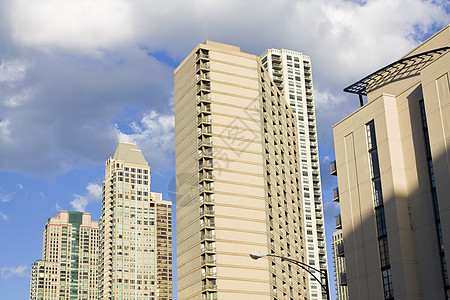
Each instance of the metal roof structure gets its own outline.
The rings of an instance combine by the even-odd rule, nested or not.
[[[362,95],[365,95],[372,90],[380,87],[389,83],[413,76],[419,75],[420,71],[429,64],[436,59],[447,52],[450,48],[449,46],[428,51],[404,58],[396,61],[376,71],[344,89],[344,92],[358,94],[360,97],[361,106],[363,105],[362,100]]]

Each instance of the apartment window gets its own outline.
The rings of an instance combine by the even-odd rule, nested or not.
[[[288,55],[287,56],[287,60],[292,60],[292,56]]]
[[[389,267],[390,262],[389,260],[389,256],[388,241],[386,236],[380,239],[379,240],[379,244],[380,260],[381,266],[382,268],[387,267]]]
[[[386,300],[393,299],[394,299],[393,287],[392,280],[391,269],[387,269],[387,270],[382,271],[383,283],[384,287],[385,295],[384,294]]]
[[[376,209],[376,214],[377,226],[378,236],[385,236],[386,234],[386,227],[385,218],[384,207],[381,207]]]

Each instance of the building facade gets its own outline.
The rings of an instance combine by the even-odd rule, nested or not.
[[[307,263],[316,269],[327,270],[327,264],[325,234],[319,160],[312,78],[311,62],[310,57],[296,51],[281,49],[268,49],[260,56],[261,62],[288,103],[296,118],[298,131],[297,135],[299,148],[298,159],[301,164],[300,178],[301,182],[304,216],[305,238],[308,258]],[[310,275],[310,300],[326,298],[326,294],[318,283]]]
[[[100,299],[129,300],[133,299],[144,300],[167,300],[172,299],[171,220],[171,202],[162,200],[161,194],[150,192],[150,168],[142,153],[135,144],[119,143],[113,158],[107,159],[105,171],[105,180],[103,184],[103,191],[102,214],[100,222],[101,235],[100,270]]]
[[[341,228],[339,230],[333,233],[332,240],[332,245],[333,261],[335,277],[336,286],[336,294],[338,300],[347,300],[349,299],[348,295],[348,291],[346,279],[346,270],[344,254],[343,239],[343,234]]]
[[[361,108],[333,126],[334,135],[340,208],[342,219],[343,242],[345,247],[346,277],[350,299],[449,299],[447,264],[450,248],[450,203],[447,198],[450,193],[450,122],[450,99],[449,84],[450,62],[450,27],[447,26],[399,60],[369,75],[344,90],[360,96]],[[367,104],[362,100],[367,94]]]
[[[207,41],[195,48],[175,71],[175,133],[176,147],[178,299],[304,299],[309,297],[309,279],[306,272],[296,266],[271,258],[266,260],[252,261],[249,256],[250,252],[272,253],[289,257],[307,263],[304,237],[302,193],[299,180],[301,171],[299,161],[296,117],[257,56],[242,52],[239,47]]]
[[[55,217],[50,218],[47,223],[44,230],[43,247],[43,259],[37,261],[32,265],[30,291],[30,299],[35,300],[71,299],[82,300],[91,300],[98,299],[98,260],[99,230],[98,223],[91,221],[91,215],[87,213],[62,211]]]

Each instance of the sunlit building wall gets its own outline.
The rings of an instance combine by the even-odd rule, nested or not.
[[[298,267],[273,258],[254,261],[249,256],[250,252],[276,253],[307,263],[308,259],[304,240],[305,234],[299,160],[296,116],[292,111],[274,82],[261,63],[257,56],[242,52],[239,47],[206,41],[195,48],[175,70],[175,136],[176,144],[178,299],[309,299],[309,282],[307,273]]]
[[[450,27],[447,26],[399,60],[365,77],[344,90],[360,95],[362,107],[333,126],[339,190],[335,197],[340,203],[349,299],[449,299],[449,287],[447,266],[450,248],[450,203],[448,199],[450,192],[450,94],[449,90],[450,56]]]

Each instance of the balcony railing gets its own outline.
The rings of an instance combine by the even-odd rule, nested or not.
[[[335,217],[335,229],[341,229],[342,227],[341,220],[341,216],[340,214],[336,216]]]
[[[333,201],[335,202],[339,202],[339,191],[338,187],[337,187],[333,189]]]
[[[345,255],[344,249],[344,245],[343,242],[341,242],[337,244],[337,249],[335,249],[336,253],[338,257],[344,257]]]
[[[341,272],[340,274],[339,283],[342,286],[347,286],[347,281],[346,274],[345,272]]]
[[[337,175],[337,171],[336,162],[335,160],[331,162],[330,165],[330,175]]]

